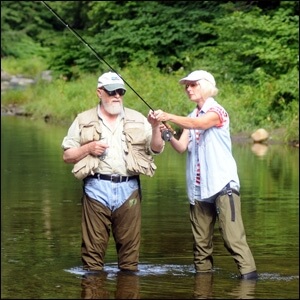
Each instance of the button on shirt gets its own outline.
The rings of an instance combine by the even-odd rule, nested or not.
[[[98,173],[105,174],[117,174],[121,175],[128,176],[126,169],[123,150],[121,141],[126,139],[123,133],[123,126],[124,116],[118,116],[116,121],[115,126],[112,130],[102,117],[100,112],[100,121],[102,124],[102,132],[100,141],[103,141],[109,145],[109,149],[108,147],[103,155],[104,156],[100,156],[100,162],[99,169]]]
[[[229,182],[232,188],[239,190],[239,181],[236,163],[231,152],[231,141],[229,129],[229,117],[225,109],[221,106],[212,98],[208,98],[201,109],[199,118],[209,111],[214,111],[219,115],[220,123],[218,126],[212,127],[206,130],[189,130],[189,138],[188,151],[186,163],[186,178],[188,197],[191,204],[195,204],[195,200],[210,202],[214,200],[214,196],[224,188]],[[195,182],[197,173],[197,167],[200,163],[200,186]],[[188,116],[191,117],[197,117],[197,108]],[[198,134],[199,138],[195,135]]]

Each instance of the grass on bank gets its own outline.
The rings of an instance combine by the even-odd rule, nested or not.
[[[290,84],[290,88],[298,88],[291,83],[287,83],[283,80],[273,81],[263,81],[258,85],[242,85],[219,80],[215,75],[220,93],[214,98],[226,109],[230,116],[231,134],[237,134],[241,132],[252,132],[259,128],[264,128],[270,132],[278,128],[285,128],[286,136],[280,138],[286,142],[299,139],[299,121],[298,114],[299,108],[298,101],[293,101],[279,108],[278,112],[272,109],[273,102],[283,84]],[[78,113],[97,104],[96,90],[97,80],[100,75],[108,70],[100,70],[98,74],[81,74],[80,78],[74,81],[66,81],[60,78],[54,79],[50,82],[38,80],[36,84],[29,87],[24,90],[10,90],[2,94],[2,105],[15,104],[23,107],[33,118],[45,118],[56,123],[70,124]],[[178,84],[179,79],[187,74],[183,70],[173,74],[163,74],[154,69],[150,69],[146,66],[140,66],[131,66],[119,71],[126,83],[127,91],[124,100],[124,105],[137,110],[146,115],[150,109],[161,109],[176,114],[185,116],[194,108],[194,104],[187,98],[182,85]],[[2,60],[2,70],[11,74],[22,74],[34,78],[45,69],[42,61],[35,59],[17,63],[13,60]],[[171,124],[174,129],[179,132],[179,128]],[[28,68],[31,64],[32,69]]]

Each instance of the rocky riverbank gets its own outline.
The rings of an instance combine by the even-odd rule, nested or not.
[[[44,71],[39,75],[35,78],[32,78],[26,77],[20,74],[16,75],[11,75],[1,69],[1,94],[8,90],[13,89],[23,89],[30,85],[36,84],[35,83],[39,80],[52,81],[51,71],[48,70]]]
[[[21,90],[31,85],[33,85],[39,80],[51,81],[52,80],[51,71],[48,70],[44,71],[35,78],[26,77],[21,74],[16,75],[12,75],[8,73],[1,69],[1,94],[5,93],[8,90]],[[29,114],[25,112],[23,108],[18,106],[14,104],[12,104],[5,106],[1,104],[1,115],[16,115],[29,116]]]

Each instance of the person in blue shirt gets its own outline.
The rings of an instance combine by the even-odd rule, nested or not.
[[[196,105],[195,109],[186,117],[176,115],[159,110],[155,111],[154,115],[158,121],[163,122],[160,126],[162,134],[166,129],[164,122],[169,121],[183,128],[180,138],[176,139],[172,134],[169,138],[170,145],[179,153],[187,151],[186,174],[187,192],[190,204],[190,219],[194,243],[193,249],[194,253],[194,265],[197,273],[213,272],[213,238],[214,226],[217,219],[225,247],[232,256],[237,266],[242,279],[254,279],[258,277],[254,259],[246,240],[246,236],[241,214],[240,189],[240,184],[235,160],[232,154],[232,148],[230,135],[229,116],[225,109],[213,98],[218,92],[214,76],[205,70],[196,70],[180,80],[180,84],[184,85],[186,94]]]

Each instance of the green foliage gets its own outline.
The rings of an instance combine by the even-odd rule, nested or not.
[[[245,130],[255,127],[273,127],[283,123],[287,127],[297,121],[299,97],[299,49],[299,3],[294,1],[168,1],[47,1],[46,3],[60,16],[60,20],[41,2],[27,2],[1,1],[1,49],[2,59],[12,57],[21,60],[22,70],[16,65],[12,73],[20,73],[33,76],[40,71],[40,67],[51,70],[56,79],[55,83],[63,93],[58,95],[55,86],[48,92],[48,85],[35,91],[40,98],[71,99],[91,99],[82,91],[77,89],[86,78],[92,75],[91,82],[101,73],[112,69],[122,74],[134,84],[134,88],[154,109],[159,108],[185,115],[193,108],[178,84],[178,79],[195,69],[204,69],[215,75],[220,92],[217,98],[226,108],[232,117],[231,121],[234,131]],[[44,105],[50,110],[46,113],[64,118],[65,114],[73,116],[83,105],[67,108],[54,101],[36,104],[34,100],[28,108],[42,114]],[[129,88],[126,97],[130,106],[147,113],[149,107]],[[9,64],[1,64],[7,69]],[[55,109],[54,102],[60,109]]]
[[[215,98],[229,112],[231,123],[231,130],[233,134],[245,131],[249,132],[261,127],[270,130],[281,127],[287,128],[287,138],[297,140],[299,136],[299,127],[298,120],[299,104],[298,97],[292,98],[289,103],[285,103],[280,95],[286,92],[296,91],[297,75],[293,82],[287,82],[284,75],[280,81],[262,82],[260,87],[251,85],[231,83],[226,81],[217,83],[219,88],[219,93]],[[2,97],[2,104],[14,103],[22,104],[26,111],[37,118],[46,117],[55,122],[70,123],[78,113],[97,104],[96,89],[97,78],[103,72],[82,74],[79,79],[72,81],[67,81],[63,78],[57,79],[50,83],[41,81],[25,91],[9,91],[4,93]],[[179,74],[163,74],[156,69],[151,69],[143,65],[133,65],[119,71],[127,86],[127,92],[124,98],[124,104],[146,115],[150,109],[161,109],[179,115],[185,116],[194,108],[194,104],[187,97],[182,86],[177,81],[183,76]],[[273,108],[276,99],[280,108],[278,111]],[[181,132],[180,128],[172,125],[176,131]]]
[[[77,113],[90,107],[97,104],[98,100],[96,93],[96,89],[97,75],[91,74],[86,74],[83,79],[68,82],[63,79],[57,79],[50,83],[46,82],[41,82],[32,89],[32,94],[31,101],[25,104],[26,110],[31,112],[36,117],[42,116],[44,118],[46,117],[50,119],[54,122],[72,122]]]
[[[44,52],[37,55],[47,56],[50,67],[60,75],[70,79],[78,78],[80,71],[99,71],[100,65],[108,62],[112,68],[123,68],[133,62],[140,64],[151,62],[154,67],[164,72],[175,72],[181,69],[189,70],[197,68],[206,68],[228,80],[242,82],[255,80],[254,72],[258,68],[262,68],[266,74],[276,77],[283,73],[287,73],[298,64],[298,8],[293,1],[281,1],[267,4],[259,1],[251,3],[243,1],[232,2],[228,1],[135,1],[46,1],[53,13],[41,2],[25,2],[1,1],[2,54],[18,57],[31,55],[33,51]],[[85,47],[81,37],[94,49],[98,57]]]
[[[289,10],[280,9],[272,15],[264,15],[260,9],[256,8],[251,10],[250,12],[236,11],[223,17],[222,20],[216,20],[216,28],[219,37],[216,56],[219,52],[224,58],[223,63],[226,67],[222,69],[223,74],[240,81],[239,76],[243,80],[253,81],[258,84],[255,72],[257,68],[263,69],[265,73],[275,78],[279,78],[281,74],[285,74],[298,65],[298,48],[299,50],[298,27],[299,17],[289,15]],[[231,5],[224,5],[225,9],[230,9]]]
[[[39,44],[39,33],[41,32],[42,24],[45,24],[45,20],[41,17],[44,15],[40,12],[40,6],[37,2],[13,1],[1,1],[1,57],[6,56],[13,56],[19,58],[26,58],[39,55],[44,56],[45,49]]]
[[[25,75],[31,77],[35,77],[38,75],[47,68],[47,65],[44,59],[40,57],[32,56],[29,58],[22,58],[16,59],[12,57],[6,57],[1,59],[1,69],[5,71],[11,75],[21,75],[19,74]]]
[[[201,9],[201,2],[185,2],[185,6],[181,5],[172,5],[168,2],[150,1],[139,1],[137,2],[126,2],[122,10],[117,2],[112,2],[108,6],[113,12],[118,11],[119,17],[115,15],[100,27],[92,27],[90,31],[95,33],[95,43],[98,47],[99,53],[105,53],[109,60],[114,62],[122,67],[128,63],[136,60],[140,63],[147,62],[149,55],[157,57],[158,61],[156,67],[162,70],[170,71],[179,69],[182,65],[181,52],[186,50],[190,45],[195,45],[200,41],[204,42],[214,38],[214,35],[206,27],[199,24],[199,20],[206,20],[212,15],[208,12]],[[91,16],[99,15],[104,3],[99,2],[92,7],[94,12]],[[100,13],[105,14],[106,10]]]
[[[18,90],[12,90],[1,95],[1,105],[6,106],[11,106],[9,105],[16,106],[23,106],[30,102],[31,97],[30,96],[30,91],[28,90],[25,91],[20,89]]]

